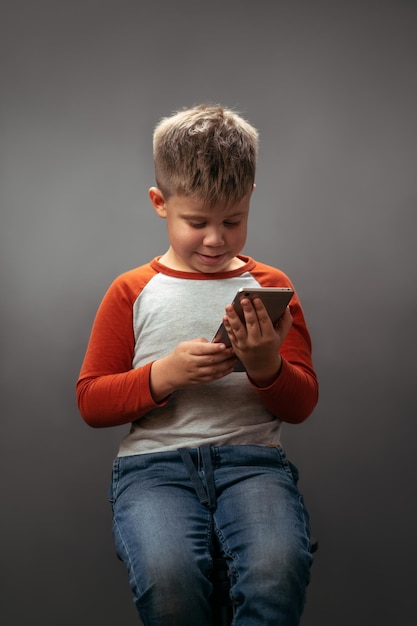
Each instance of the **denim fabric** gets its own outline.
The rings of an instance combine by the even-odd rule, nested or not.
[[[212,447],[210,453],[212,462],[210,472],[216,505],[210,507],[200,501],[186,465],[177,451],[162,452],[116,458],[114,462],[111,495],[113,511],[113,532],[118,557],[126,564],[137,610],[145,626],[211,626],[210,600],[213,539],[216,535],[231,570],[231,595],[236,603],[235,626],[295,626],[299,624],[304,605],[312,558],[309,545],[309,518],[297,486],[298,470],[288,461],[282,448],[251,445]],[[207,491],[206,473],[200,449],[190,449],[190,455],[202,484]]]

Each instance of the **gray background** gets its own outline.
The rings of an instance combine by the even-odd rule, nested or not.
[[[21,626],[34,620],[46,626],[137,624],[125,573],[113,554],[107,493],[111,462],[125,429],[92,430],[83,423],[75,404],[74,387],[97,305],[114,276],[166,250],[165,224],[154,215],[146,194],[152,183],[151,132],[159,118],[180,107],[208,100],[238,108],[260,130],[261,150],[246,253],[288,271],[299,291],[313,338],[315,363],[321,385],[320,404],[306,424],[284,428],[284,445],[301,472],[301,483],[319,545],[302,626],[415,625],[416,547],[415,477],[416,363],[416,119],[417,8],[415,1],[246,1],[4,0],[0,3],[1,99],[1,456],[2,498],[1,531],[1,620],[8,626]]]

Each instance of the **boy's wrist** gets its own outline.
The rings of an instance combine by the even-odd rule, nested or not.
[[[273,384],[280,374],[282,369],[282,358],[279,354],[275,363],[270,365],[266,368],[263,367],[262,369],[257,368],[251,371],[251,370],[247,368],[247,372],[248,376],[253,384],[260,388],[264,388],[268,387]]]
[[[169,382],[165,372],[165,358],[153,362],[150,371],[149,382],[151,394],[156,404],[162,403],[165,400],[175,391],[175,387]]]

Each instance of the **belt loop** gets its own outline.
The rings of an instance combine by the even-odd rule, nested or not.
[[[214,474],[212,458],[211,453],[211,448],[208,444],[201,447],[201,453],[203,465],[206,481],[206,488],[208,500],[208,506],[211,511],[215,510],[217,505],[216,498],[215,486],[214,481]]]

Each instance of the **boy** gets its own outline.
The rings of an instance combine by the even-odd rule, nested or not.
[[[318,387],[311,357],[311,342],[297,294],[275,328],[259,299],[242,301],[246,324],[242,324],[230,303],[239,287],[256,286],[293,287],[285,273],[241,255],[246,239],[250,200],[254,187],[259,133],[237,113],[222,106],[199,105],[164,118],[155,128],[153,142],[156,185],[149,190],[150,201],[158,216],[166,220],[170,246],[165,254],[145,265],[119,276],[111,285],[98,310],[77,385],[78,406],[85,421],[95,428],[131,424],[114,462],[111,496],[114,538],[118,556],[126,564],[137,610],[145,626],[208,626],[211,622],[210,602],[213,543],[216,537],[231,571],[231,596],[236,604],[235,625],[292,626],[299,624],[310,574],[309,521],[297,484],[297,469],[288,461],[280,444],[281,422],[299,423],[308,418],[317,403]],[[233,347],[210,342],[222,318]],[[233,371],[237,358],[244,364],[245,372]]]

